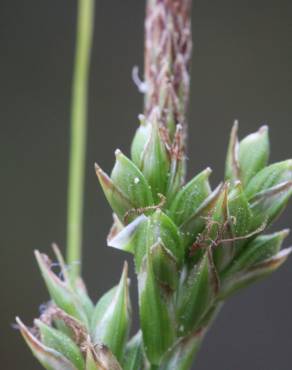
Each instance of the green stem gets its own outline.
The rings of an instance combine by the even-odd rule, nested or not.
[[[76,43],[75,61],[72,91],[71,122],[71,136],[69,166],[68,198],[67,219],[67,263],[72,265],[70,271],[71,278],[74,280],[79,276],[81,268],[80,264],[81,260],[82,239],[83,217],[84,189],[85,166],[87,125],[88,79],[90,63],[90,58],[93,34],[94,20],[94,0],[78,0],[77,38]]]

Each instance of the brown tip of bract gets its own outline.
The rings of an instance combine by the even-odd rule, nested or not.
[[[96,163],[94,165],[95,172],[98,173],[100,170],[101,172],[101,170],[100,166]]]
[[[103,171],[99,165],[95,163],[95,168],[96,174],[99,180],[101,185],[105,188],[112,187],[112,182],[108,175]]]
[[[15,319],[19,329],[24,338],[29,339],[29,338],[33,336],[32,335],[29,330],[26,326],[21,320],[17,315],[16,319]]]

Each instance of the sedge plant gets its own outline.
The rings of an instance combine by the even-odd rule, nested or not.
[[[191,32],[191,0],[147,0],[145,26],[145,69],[143,83],[136,77],[139,89],[145,94],[144,110],[132,142],[130,157],[117,150],[115,164],[109,176],[96,164],[96,174],[113,213],[114,222],[108,237],[108,245],[133,255],[138,282],[140,329],[133,337],[129,338],[132,312],[129,295],[128,267],[125,263],[119,283],[101,297],[95,305],[90,298],[74,261],[81,259],[83,175],[86,122],[86,100],[89,57],[93,19],[93,0],[80,0],[79,29],[73,96],[72,123],[72,144],[69,189],[67,263],[63,258],[57,246],[52,246],[61,271],[61,277],[52,271],[52,262],[47,256],[37,251],[35,255],[51,299],[31,329],[17,319],[18,326],[26,342],[43,367],[50,370],[147,370],[189,370],[204,336],[223,303],[233,294],[270,274],[285,262],[292,248],[280,249],[289,231],[267,232],[268,228],[285,208],[292,193],[292,160],[269,164],[269,139],[266,125],[239,141],[238,136],[238,123],[234,122],[227,151],[224,180],[214,190],[208,181],[212,171],[208,167],[186,182],[186,150],[187,128],[186,115],[188,104],[190,80],[189,71],[192,47]]]

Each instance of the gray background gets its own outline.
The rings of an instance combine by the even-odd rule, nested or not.
[[[49,299],[32,254],[35,247],[49,253],[52,240],[65,245],[66,191],[68,159],[69,110],[76,11],[76,2],[71,0],[0,0],[0,101],[1,223],[0,242],[1,248],[0,268],[1,294],[0,308],[1,330],[1,369],[39,369],[17,332],[10,328],[15,316],[20,315],[27,324],[38,314],[38,305]],[[270,124],[272,141],[272,162],[291,156],[292,110],[292,2],[283,0],[227,0],[215,1],[201,0],[195,2],[193,12],[194,55],[192,69],[192,81],[189,152],[189,170],[192,175],[209,164],[213,169],[213,186],[221,179],[229,131],[234,117],[240,120],[240,134],[244,135],[263,124]],[[130,0],[99,0],[96,11],[96,25],[90,88],[89,134],[86,170],[86,189],[84,237],[84,276],[94,299],[118,281],[124,257],[131,261],[129,256],[106,247],[105,240],[111,221],[111,213],[96,180],[93,168],[93,161],[97,161],[109,172],[114,162],[113,152],[118,147],[127,153],[131,139],[137,125],[137,114],[141,112],[142,98],[131,81],[131,69],[134,64],[142,66],[144,1]],[[229,301],[208,335],[197,361],[196,370],[216,369],[227,370],[291,370],[292,320],[292,259],[269,279],[252,287]],[[279,228],[291,226],[291,206],[278,223]]]

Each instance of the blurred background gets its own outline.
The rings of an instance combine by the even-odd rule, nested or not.
[[[49,298],[33,257],[33,249],[37,248],[50,254],[50,245],[54,240],[64,249],[66,224],[66,195],[68,162],[70,93],[74,47],[76,11],[76,0],[28,0],[24,1],[0,0],[0,120],[1,124],[0,147],[1,178],[0,289],[1,367],[7,369],[40,369],[17,332],[11,328],[16,314],[28,324],[38,315],[38,306]],[[241,137],[265,124],[269,124],[272,141],[272,162],[291,157],[292,121],[292,2],[283,0],[222,1],[195,0],[193,10],[193,26],[194,48],[192,68],[192,84],[189,125],[189,175],[193,175],[208,165],[214,169],[212,179],[214,187],[222,177],[229,132],[234,119],[239,118]],[[130,0],[97,0],[95,36],[91,70],[84,234],[84,276],[94,300],[118,281],[124,259],[131,261],[130,256],[106,247],[105,239],[111,222],[111,212],[98,185],[93,168],[94,161],[98,161],[106,171],[110,171],[114,161],[113,151],[118,147],[128,154],[131,139],[138,124],[137,116],[142,110],[142,98],[131,80],[131,70],[134,65],[143,66],[143,33],[144,1]],[[196,370],[218,369],[227,370],[291,370],[292,322],[292,258],[270,278],[250,288],[229,300],[208,335],[196,363]],[[291,205],[276,226],[280,228],[291,226]],[[132,279],[132,294],[135,301],[136,279]]]

